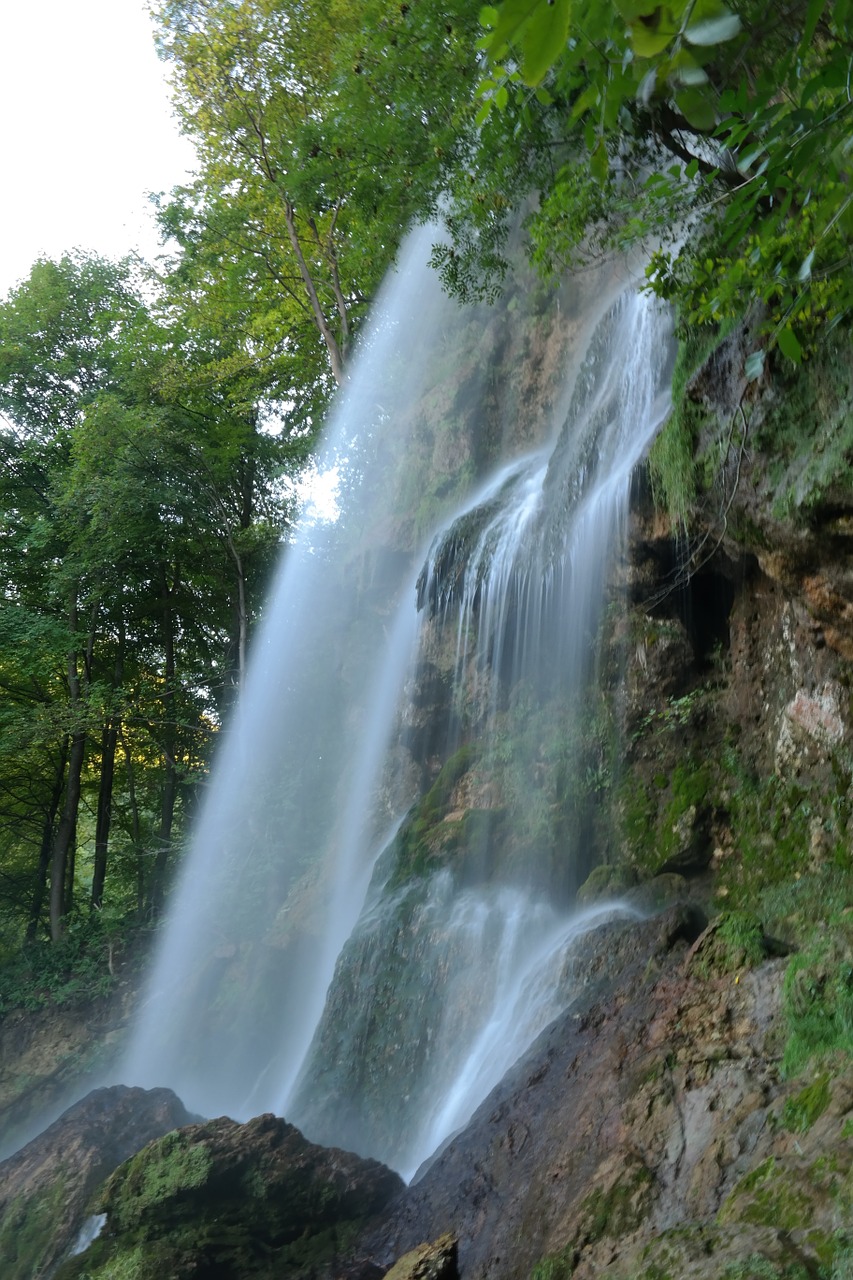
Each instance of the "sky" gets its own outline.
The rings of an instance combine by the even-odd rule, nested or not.
[[[38,255],[56,257],[73,248],[89,249],[111,259],[135,250],[152,260],[158,244],[146,192],[166,191],[183,180],[193,161],[192,149],[172,118],[165,67],[156,56],[145,0],[33,0],[24,4],[5,0],[0,18],[0,153],[3,177],[0,186],[0,298],[25,277]]]

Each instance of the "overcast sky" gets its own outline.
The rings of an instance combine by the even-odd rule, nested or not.
[[[145,192],[167,190],[183,180],[193,152],[172,121],[164,68],[154,52],[151,23],[142,0],[30,0],[29,4],[5,0],[0,18],[0,149],[3,179],[0,194],[0,298],[28,273],[33,260],[42,253],[54,258],[75,246],[117,258],[134,248],[151,258],[158,248]]]

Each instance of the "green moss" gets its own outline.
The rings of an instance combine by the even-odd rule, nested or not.
[[[396,864],[388,887],[394,888],[414,877],[426,874],[442,862],[441,852],[450,853],[458,846],[461,833],[458,827],[443,831],[438,830],[447,814],[453,790],[461,778],[471,769],[479,755],[475,744],[469,743],[460,747],[445,763],[429,791],[411,810],[397,836],[392,854]],[[445,850],[446,837],[451,848]]]
[[[848,1056],[853,1054],[853,921],[846,915],[827,923],[828,927],[817,933],[812,945],[791,959],[786,973],[783,990],[783,1005],[790,1032],[783,1059],[783,1070],[788,1075],[795,1075],[812,1059],[821,1059],[838,1052]]]
[[[617,1238],[637,1228],[644,1218],[653,1179],[649,1170],[643,1165],[635,1165],[625,1176],[608,1189],[596,1189],[585,1198],[577,1214],[584,1225],[584,1243],[593,1243],[605,1237]]]
[[[18,1196],[5,1209],[0,1226],[0,1260],[2,1260],[4,1280],[28,1280],[41,1273],[43,1262],[49,1257],[54,1238],[55,1222],[63,1206],[65,1194],[63,1171],[59,1169],[49,1187],[31,1194]]]
[[[853,481],[853,364],[848,331],[842,330],[839,339],[822,343],[810,360],[795,371],[783,366],[777,371],[778,390],[757,429],[756,442],[772,459],[771,480],[775,489],[774,512],[779,518],[809,518],[814,509],[828,501],[836,491],[849,492]]]
[[[715,326],[700,327],[681,325],[678,331],[678,349],[672,379],[672,412],[653,443],[649,456],[649,469],[655,503],[667,512],[675,525],[686,528],[690,509],[696,497],[697,477],[695,448],[708,414],[689,397],[689,386],[691,378],[722,341],[722,335]]]
[[[159,1207],[181,1193],[197,1189],[205,1185],[211,1172],[212,1158],[203,1143],[189,1142],[181,1131],[175,1130],[147,1146],[110,1180],[105,1193],[109,1206],[111,1229],[123,1230],[133,1227]]]
[[[603,898],[617,897],[636,884],[636,873],[630,868],[619,865],[601,865],[594,868],[578,891],[577,901],[582,904],[595,902]]]
[[[809,1271],[803,1266],[796,1262],[784,1265],[772,1261],[758,1253],[753,1253],[744,1259],[728,1263],[721,1274],[721,1280],[809,1280]]]
[[[773,1157],[769,1157],[736,1184],[719,1211],[718,1221],[722,1224],[739,1222],[772,1227],[784,1231],[800,1231],[809,1226],[812,1214],[812,1204],[805,1192]]]
[[[699,951],[694,964],[695,971],[706,977],[736,973],[760,963],[766,957],[766,945],[763,927],[757,916],[746,910],[724,911],[717,919],[715,928]]]
[[[531,1274],[531,1280],[571,1280],[574,1270],[574,1248],[568,1248],[558,1253],[548,1255],[536,1263]]]
[[[736,749],[729,745],[721,755],[722,776],[720,780],[734,843],[734,854],[721,866],[720,885],[731,901],[754,909],[760,897],[766,927],[773,928],[764,906],[776,906],[765,896],[770,889],[783,889],[790,896],[800,894],[805,906],[804,891],[793,888],[799,880],[835,869],[848,872],[852,783],[848,769],[835,761],[840,776],[835,785],[827,787],[825,779],[798,781],[775,775],[756,777]],[[812,841],[815,831],[821,832],[825,853],[823,866],[816,867]],[[817,900],[809,904],[807,914],[817,920],[822,916]],[[829,880],[822,881],[818,897],[829,887]]]
[[[708,765],[690,759],[676,766],[671,775],[669,801],[665,808],[657,845],[662,862],[677,851],[681,837],[681,821],[693,810],[698,810],[705,801],[711,786],[711,772]]]
[[[827,1073],[820,1073],[815,1080],[786,1101],[782,1110],[781,1124],[792,1133],[805,1133],[823,1113],[829,1104],[831,1097],[830,1078]]]
[[[656,799],[640,780],[629,774],[620,787],[617,805],[619,814],[621,834],[631,859],[640,870],[650,874],[659,862],[657,847],[657,822],[658,812]]]

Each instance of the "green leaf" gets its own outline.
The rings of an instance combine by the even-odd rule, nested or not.
[[[666,49],[678,33],[669,9],[658,10],[660,16],[654,25],[639,21],[631,23],[631,40],[634,53],[638,58],[648,58],[655,57]]]
[[[521,38],[522,66],[522,79],[530,86],[537,85],[564,50],[568,37],[571,8],[571,0],[548,0],[550,2],[538,5],[524,28]]]
[[[485,37],[485,46],[488,50],[492,61],[501,57],[510,44],[518,43],[524,28],[542,0],[505,0],[496,11],[497,19],[490,36]]]
[[[603,138],[600,138],[590,157],[590,169],[592,174],[596,181],[603,185],[607,179],[609,171],[609,160],[606,147]]]
[[[615,7],[621,16],[630,23],[638,18],[653,15],[659,6],[659,0],[615,0]]]
[[[802,360],[803,352],[801,345],[793,331],[789,326],[785,326],[778,332],[778,342],[779,348],[785,356],[795,364],[799,364]]]
[[[495,7],[487,5],[482,7],[479,14],[479,21],[481,26],[485,28],[494,28],[497,24],[499,17],[498,11]]]
[[[806,13],[806,20],[804,25],[802,38],[797,52],[800,59],[810,46],[819,20],[825,6],[825,0],[809,0]]]
[[[765,356],[764,351],[759,349],[750,354],[746,359],[744,369],[745,375],[748,381],[757,381],[762,375],[764,370]]]
[[[697,88],[685,88],[676,94],[675,101],[680,112],[691,126],[701,131],[710,131],[714,126],[716,119],[714,104],[710,97]]]
[[[490,98],[483,101],[476,113],[475,118],[475,125],[479,127],[484,124],[491,114],[493,102]]]
[[[652,98],[657,84],[657,69],[654,65],[643,77],[637,89],[636,94],[637,101],[644,106],[648,105]]]
[[[698,66],[690,66],[686,65],[677,69],[676,74],[676,79],[686,86],[699,86],[708,83],[708,76],[704,69]]]
[[[726,42],[734,38],[740,32],[741,24],[739,16],[721,6],[721,11],[717,16],[700,21],[688,27],[684,32],[685,39],[691,44],[699,46],[711,46]]]
[[[569,118],[571,123],[573,123],[582,117],[589,109],[597,104],[599,100],[599,87],[595,84],[590,84],[586,88],[579,96],[573,105]]]

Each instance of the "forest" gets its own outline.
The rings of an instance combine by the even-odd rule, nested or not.
[[[546,280],[640,246],[647,257],[645,288],[674,304],[684,361],[713,346],[746,319],[753,339],[744,355],[747,386],[759,389],[769,367],[800,367],[849,330],[852,307],[853,20],[847,1],[705,0],[509,0],[480,10],[435,0],[366,0],[358,5],[285,0],[170,0],[155,10],[157,46],[172,75],[175,111],[198,156],[193,181],[156,199],[165,253],[157,266],[74,254],[38,262],[0,305],[0,448],[2,452],[0,658],[0,942],[6,1003],[41,1000],[40,991],[85,987],[88,955],[157,922],[205,785],[221,728],[237,695],[272,569],[289,535],[322,418],[347,376],[366,311],[409,226],[434,222],[433,268],[459,299],[496,299],[511,258],[523,253]],[[684,369],[673,412],[651,455],[656,501],[688,535],[694,503],[715,479],[693,461],[697,429],[684,400]]]

